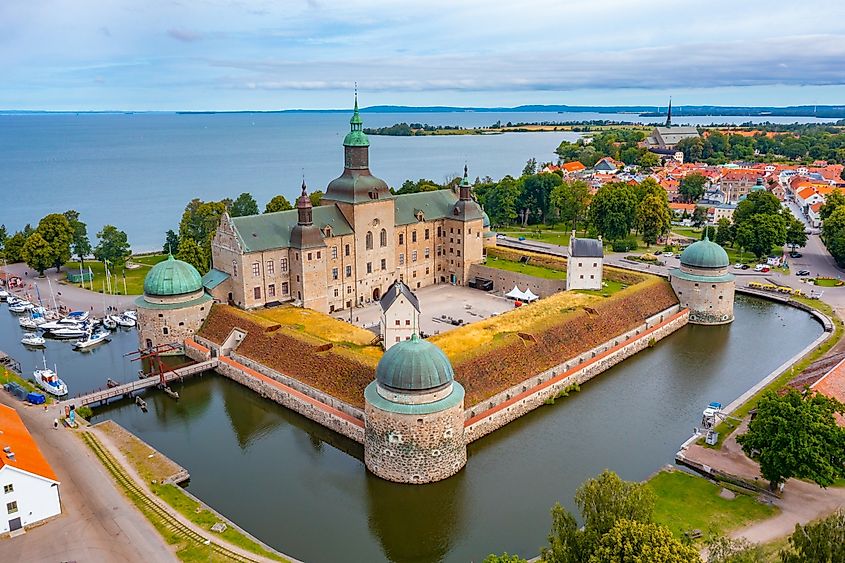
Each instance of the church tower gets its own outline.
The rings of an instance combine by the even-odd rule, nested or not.
[[[671,127],[672,125],[671,119],[672,105],[671,97],[670,97],[665,125],[665,127]]]

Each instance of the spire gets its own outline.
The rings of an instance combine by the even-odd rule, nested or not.
[[[362,127],[362,120],[360,116],[358,104],[357,91],[357,81],[355,85],[354,102],[354,109],[352,118],[350,120],[351,127],[351,131],[361,131]]]
[[[464,173],[462,180],[459,185],[459,199],[464,200],[471,200],[470,191],[470,185],[468,179],[468,168],[465,162]]]
[[[672,105],[671,96],[670,98],[668,108],[666,121],[665,125],[666,127],[670,127],[672,126],[671,119]]]
[[[350,147],[365,147],[369,145],[369,141],[363,131],[363,122],[359,110],[357,95],[357,83],[355,93],[353,114],[350,120],[350,131],[344,139],[344,146]]]
[[[301,188],[301,195],[297,200],[296,207],[298,211],[298,225],[311,225],[313,222],[313,214],[311,200],[307,193],[307,189],[305,181],[303,176]]]

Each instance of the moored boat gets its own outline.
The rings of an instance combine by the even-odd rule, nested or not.
[[[49,330],[49,335],[55,338],[61,339],[84,338],[88,333],[89,327],[85,325],[78,325],[76,326],[69,326],[67,327]]]
[[[98,344],[108,341],[110,334],[107,330],[100,329],[95,331],[90,331],[81,339],[74,344],[74,348],[78,350],[84,350],[92,347]]]
[[[44,357],[44,368],[36,370],[33,373],[37,384],[46,391],[53,395],[61,397],[68,394],[68,390],[66,384],[58,377],[57,372],[48,368],[46,364],[46,357]]]
[[[28,330],[36,330],[38,326],[35,320],[31,317],[24,316],[19,318],[19,324],[23,329]]]
[[[102,325],[106,328],[110,330],[115,330],[118,326],[117,322],[110,316],[107,316],[102,319]]]
[[[118,316],[114,316],[112,317],[118,325],[122,327],[129,328],[136,326],[136,321],[130,317],[123,315]]]
[[[67,314],[65,318],[74,321],[79,322],[83,322],[88,320],[90,315],[88,311],[72,311]]]
[[[21,340],[21,343],[26,346],[37,347],[45,345],[45,339],[35,333],[26,333]]]

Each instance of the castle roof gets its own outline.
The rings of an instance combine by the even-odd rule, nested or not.
[[[450,362],[442,350],[435,345],[414,334],[410,339],[395,344],[386,351],[376,367],[376,378],[379,384],[392,390],[407,391],[425,391],[442,387],[454,380],[454,373]]]
[[[287,248],[291,246],[291,234],[294,228],[298,223],[298,210],[294,209],[279,212],[231,218],[232,225],[239,237],[240,242],[245,252],[265,251],[276,248]],[[352,234],[353,230],[339,209],[334,205],[313,207],[313,222],[315,226],[322,230],[329,226],[332,236],[340,236]]]
[[[715,269],[729,267],[729,259],[725,250],[719,245],[706,238],[692,244],[685,249],[680,257],[680,263],[685,266],[697,268]]]
[[[603,246],[601,241],[597,239],[579,238],[575,238],[573,237],[571,241],[571,257],[603,257]]]
[[[203,286],[202,279],[195,267],[170,255],[167,259],[155,265],[146,275],[144,281],[144,294],[152,296],[172,296],[192,293],[202,290]]]
[[[396,280],[385,293],[381,298],[379,302],[381,307],[384,311],[388,310],[390,307],[400,295],[404,296],[418,312],[420,311],[419,302],[417,297],[405,283],[399,280]]]

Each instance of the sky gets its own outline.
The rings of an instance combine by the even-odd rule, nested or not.
[[[356,81],[363,105],[405,105],[512,106],[525,104],[612,105],[664,105],[671,94],[675,104],[750,105],[845,104],[845,2],[833,0],[725,0],[656,2],[637,0],[539,0],[495,3],[488,0],[296,0],[0,0],[0,109],[85,110],[252,110],[348,108]]]

